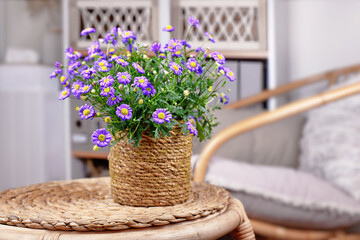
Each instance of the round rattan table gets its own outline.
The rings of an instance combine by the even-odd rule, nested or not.
[[[173,206],[163,207],[133,207],[121,205],[113,202],[110,193],[109,178],[98,178],[94,179],[86,179],[52,182],[7,190],[0,193],[0,240],[16,239],[37,240],[53,240],[102,239],[106,240],[115,239],[119,240],[126,239],[152,239],[157,240],[166,239],[216,239],[230,232],[234,239],[242,239],[246,240],[255,239],[254,234],[241,202],[231,197],[224,189],[205,183],[192,183],[192,194],[187,202]]]

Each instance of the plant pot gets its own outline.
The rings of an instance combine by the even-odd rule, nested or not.
[[[160,138],[156,140],[144,134],[139,146],[136,148],[124,141],[120,141],[111,147],[109,157],[108,156],[111,181],[111,194],[114,201],[120,204],[134,206],[169,206],[183,203],[189,198],[191,191],[191,166],[192,144],[192,134],[185,135],[181,133],[181,128],[177,126],[171,132],[171,137]]]

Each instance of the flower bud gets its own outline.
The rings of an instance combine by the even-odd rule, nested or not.
[[[183,92],[185,96],[188,96],[189,95],[189,91],[188,90],[184,90],[184,92]]]
[[[229,92],[231,92],[231,89],[229,88],[226,90]]]
[[[165,75],[168,75],[170,73],[168,71],[164,70]]]
[[[78,110],[80,109],[77,105],[76,110],[76,111],[80,111]]]
[[[221,93],[220,96],[223,97],[226,95],[223,93]]]
[[[224,70],[221,69],[220,72],[223,76],[225,74]]]
[[[124,86],[121,84],[120,84],[118,88],[121,90],[122,90]]]
[[[84,61],[83,60],[81,64],[84,65],[87,63]]]
[[[209,92],[212,92],[213,91],[213,87],[211,85],[208,89]]]
[[[157,74],[157,70],[156,72],[154,69],[153,74]]]
[[[94,144],[93,151],[98,151],[99,148],[96,144],[95,146]]]
[[[99,39],[99,43],[104,43],[104,39],[100,38]]]
[[[137,92],[137,88],[134,88],[134,92]]]
[[[102,115],[100,114],[102,113],[98,112],[95,114],[99,117]]]
[[[94,88],[93,90],[92,88],[91,93],[95,94],[95,92],[96,92]]]
[[[107,123],[110,123],[111,119],[111,117],[105,117],[104,121]]]
[[[80,99],[85,101],[87,98],[86,96],[80,96]]]
[[[143,99],[141,97],[138,102],[140,103],[138,104],[143,104]]]

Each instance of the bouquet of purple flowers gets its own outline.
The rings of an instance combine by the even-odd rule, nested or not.
[[[59,100],[63,100],[71,96],[75,98],[84,100],[88,103],[76,108],[82,120],[90,120],[94,118],[102,118],[107,124],[107,128],[97,129],[92,136],[95,151],[100,147],[104,147],[123,138],[138,147],[143,133],[156,138],[170,136],[170,132],[176,124],[182,127],[184,134],[192,134],[199,137],[201,141],[210,137],[213,127],[217,124],[212,114],[212,110],[218,109],[230,99],[218,90],[226,84],[227,80],[234,81],[235,76],[232,70],[223,66],[225,58],[221,53],[215,52],[208,54],[209,48],[205,49],[200,47],[192,49],[188,42],[189,35],[183,40],[172,38],[162,47],[160,43],[154,43],[150,48],[136,43],[136,35],[131,31],[123,31],[115,26],[103,39],[95,40],[88,49],[88,55],[83,58],[79,52],[70,47],[66,49],[66,55],[69,60],[67,68],[56,61],[55,70],[49,78],[58,78],[64,87],[60,94]],[[199,21],[190,16],[188,33],[194,28],[199,28]],[[97,30],[88,27],[81,32],[81,36],[89,36]],[[175,30],[170,24],[162,29],[170,33]],[[209,41],[215,43],[215,39],[208,33],[204,33]],[[149,52],[153,52],[153,57],[147,57]],[[211,101],[215,102],[209,105]]]

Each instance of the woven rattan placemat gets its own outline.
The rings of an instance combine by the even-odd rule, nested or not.
[[[110,180],[107,176],[106,178],[84,179],[68,181],[51,182],[42,184],[7,190],[0,193],[0,224],[6,224],[21,227],[37,228],[41,229],[58,230],[91,231],[120,230],[131,228],[140,228],[163,225],[196,219],[225,211],[228,203],[229,195],[226,191],[221,188],[204,183],[192,183],[193,191],[189,200],[182,204],[166,207],[135,207],[125,206],[114,203],[110,195]]]

